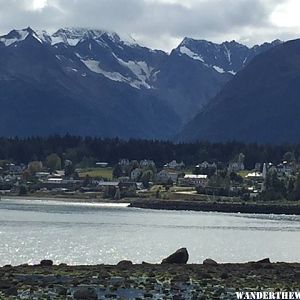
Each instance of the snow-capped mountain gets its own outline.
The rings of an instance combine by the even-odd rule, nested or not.
[[[30,28],[14,30],[0,37],[0,103],[3,108],[0,112],[0,135],[43,135],[53,133],[71,133],[87,135],[156,138],[171,137],[205,105],[239,70],[259,52],[275,45],[266,43],[263,48],[259,46],[250,49],[235,42],[225,43],[219,45],[204,41],[199,41],[185,38],[181,44],[169,54],[159,50],[153,50],[139,45],[130,38],[123,38],[113,32],[80,28],[68,28],[60,29],[52,35],[44,31],[35,31]]]
[[[229,82],[215,98],[211,99],[207,106],[197,114],[195,118],[186,125],[184,129],[178,137],[178,140],[183,141],[207,140],[216,142],[233,141],[239,141],[257,143],[273,143],[277,144],[286,143],[299,143],[300,120],[299,117],[300,103],[299,99],[300,91],[299,81],[300,75],[300,39],[296,39],[277,46],[257,56],[240,72]]]
[[[111,80],[126,83],[137,89],[142,87],[147,88],[151,88],[152,80],[161,60],[166,54],[161,51],[154,51],[140,46],[132,40],[122,40],[119,35],[113,32],[80,28],[68,28],[60,29],[51,36],[45,31],[34,31],[30,28],[20,30],[13,30],[7,35],[0,38],[0,42],[6,46],[17,46],[18,42],[25,40],[29,35],[38,41],[52,46],[58,50],[62,43],[64,46],[73,47],[73,51],[82,63],[91,71],[95,73],[101,74]],[[64,59],[61,55],[57,55],[58,59],[63,60]]]
[[[234,75],[243,68],[257,55],[265,51],[274,46],[278,45],[283,42],[276,40],[271,43],[265,43],[262,45],[257,45],[251,48],[236,42],[237,41],[226,42],[219,44],[214,43],[204,40],[196,40],[189,38],[185,38],[182,42],[174,51],[179,55],[185,55],[195,60],[202,62],[206,67],[210,68],[214,68],[217,72],[222,73],[230,73]]]

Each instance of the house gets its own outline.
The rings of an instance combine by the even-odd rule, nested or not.
[[[95,163],[96,167],[102,168],[106,168],[108,165],[108,163],[106,162],[96,162],[96,165]]]
[[[258,172],[261,171],[262,167],[262,164],[260,163],[255,163],[255,167],[254,170]]]
[[[105,196],[105,197],[110,198],[117,199],[121,197],[131,197],[136,195],[137,188],[137,184],[134,182],[128,182],[130,181],[124,182],[102,181],[104,182],[99,182],[98,187],[98,189],[103,191]]]
[[[139,168],[135,168],[135,169],[131,171],[130,175],[130,179],[134,181],[137,181],[140,177],[142,173],[142,170]]]
[[[63,179],[58,177],[53,177],[55,178],[49,178],[44,182],[51,184],[61,184],[63,183]]]
[[[164,184],[171,180],[172,180],[173,183],[176,183],[178,178],[178,173],[176,172],[170,172],[165,170],[161,170],[163,171],[158,172],[156,176],[156,182]]]
[[[5,176],[4,177],[3,179],[4,183],[10,184],[14,184],[13,183],[17,182],[18,178],[16,175],[12,175],[9,174]]]
[[[155,167],[155,165],[154,161],[150,160],[143,159],[145,160],[141,160],[140,163],[139,162],[141,168],[154,167]]]
[[[83,182],[83,180],[74,180],[68,179],[68,180],[58,177],[52,177],[45,180],[38,184],[41,188],[45,188],[49,190],[59,189],[63,189],[74,190],[78,189],[82,186]]]
[[[120,182],[118,186],[120,193],[120,197],[132,197],[136,196],[137,186],[138,185],[134,182]]]
[[[201,175],[187,174],[189,175],[185,175],[184,178],[180,178],[179,181],[179,185],[182,186],[190,186],[199,187],[199,186],[203,187],[207,186],[208,182],[208,176],[206,175]]]
[[[99,188],[111,186],[113,187],[117,187],[119,183],[120,182],[112,181],[100,181],[98,184],[98,186]]]
[[[122,159],[119,161],[119,165],[123,166],[126,167],[124,166],[129,166],[130,165],[130,161],[127,159]]]
[[[277,172],[279,176],[291,176],[293,172],[293,166],[292,164],[287,162],[288,161],[283,161],[283,162],[277,165],[276,168]]]
[[[10,163],[9,166],[9,173],[12,175],[18,175],[22,174],[23,170],[24,172],[25,166],[23,165],[16,165],[12,163]]]
[[[131,181],[129,176],[120,176],[122,177],[118,177],[118,181],[121,182],[127,182]]]
[[[38,179],[43,180],[47,179],[50,175],[50,173],[48,172],[37,172],[35,175]]]
[[[185,165],[182,161],[181,163],[177,163],[177,161],[175,160],[172,161],[164,165],[164,168],[175,169],[181,169],[185,167]]]
[[[206,161],[205,161],[200,164],[196,165],[195,168],[194,173],[197,174],[205,174],[209,176],[211,176],[215,174],[217,170],[217,167],[216,163],[209,163]]]
[[[196,168],[207,169],[211,169],[209,168],[213,169],[216,169],[217,167],[216,163],[209,163],[206,161],[205,161],[200,164],[196,165]]]
[[[236,172],[243,171],[245,168],[243,163],[241,162],[232,162],[229,164],[228,171],[231,172]]]
[[[53,173],[53,177],[63,178],[65,175],[65,171],[63,170],[56,170],[54,174]]]
[[[251,172],[246,175],[245,177],[249,179],[259,179],[263,178],[263,174],[260,172],[258,172],[254,171],[256,172]]]

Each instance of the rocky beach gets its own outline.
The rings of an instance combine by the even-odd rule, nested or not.
[[[173,261],[171,256],[164,260],[162,264],[150,264],[146,263],[135,265],[130,261],[122,261],[115,265],[97,265],[69,266],[65,264],[55,265],[49,260],[44,260],[38,265],[5,266],[0,269],[0,299],[80,299],[170,299],[174,300],[187,299],[237,299],[236,292],[299,292],[300,284],[300,263],[271,263],[269,259],[241,264],[219,264],[213,260],[207,259],[201,264],[181,264],[175,263],[177,254],[173,255]],[[186,260],[184,252],[180,259]]]

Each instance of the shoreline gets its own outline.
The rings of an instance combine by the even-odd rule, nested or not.
[[[282,204],[274,204],[256,203],[214,202],[193,201],[181,200],[171,200],[149,199],[136,199],[131,201],[130,207],[147,209],[166,210],[186,210],[208,212],[235,213],[260,214],[275,214],[296,215],[300,215],[300,205]]]
[[[103,203],[122,204],[126,203],[130,204],[130,200],[126,199],[116,201],[111,199],[97,198],[75,198],[77,197],[72,198],[66,197],[53,197],[33,196],[5,196],[7,195],[3,196],[2,197],[3,200],[18,200],[45,201],[50,201],[55,202],[55,201],[59,202],[80,203],[92,204]]]
[[[2,200],[16,200],[49,201],[53,201],[69,203],[104,204],[128,204],[128,207],[135,208],[159,210],[174,210],[179,211],[181,210],[192,211],[213,212],[228,213],[264,214],[300,215],[300,204],[269,203],[225,202],[213,202],[193,200],[167,200],[148,198],[125,198],[120,200],[116,200],[100,198],[80,198],[58,197],[27,196],[3,196]]]
[[[51,266],[37,265],[33,266],[23,265],[14,267],[8,266],[0,268],[0,299],[45,299],[90,299],[179,299],[236,299],[236,291],[254,291],[258,292],[269,291],[286,291],[299,292],[300,274],[300,263],[288,263],[250,262],[242,264],[188,264],[184,265],[174,264],[143,264],[135,265],[128,261],[124,261],[116,265],[94,265],[70,266],[63,264]]]

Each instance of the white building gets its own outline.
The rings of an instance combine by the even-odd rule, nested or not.
[[[208,183],[208,176],[206,175],[201,175],[187,174],[189,175],[185,175],[184,178],[179,179],[179,184],[182,186],[196,186],[194,187],[200,186],[205,187]]]
[[[179,163],[178,164],[176,160],[174,160],[164,165],[164,168],[175,169],[180,169],[185,167],[185,164],[183,162]]]

